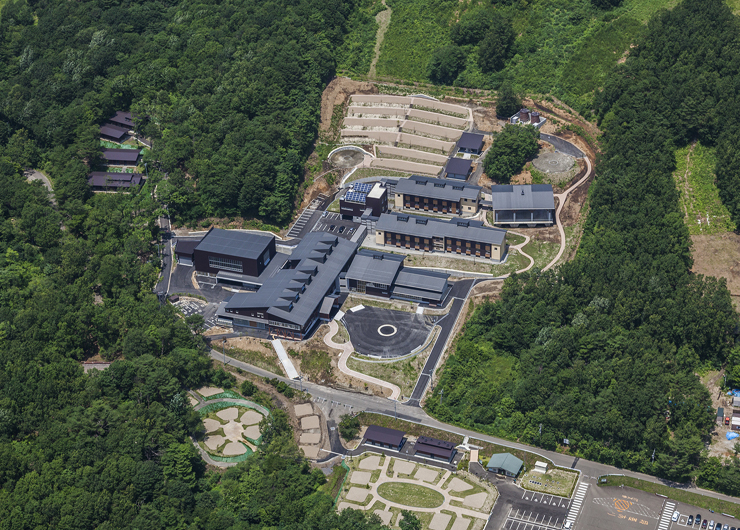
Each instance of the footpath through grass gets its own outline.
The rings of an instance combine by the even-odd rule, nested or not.
[[[599,486],[627,486],[647,492],[666,496],[674,500],[708,510],[712,510],[718,514],[725,513],[740,519],[740,505],[738,504],[717,499],[682,489],[673,488],[668,486],[629,477],[609,476],[599,481]],[[606,483],[601,481],[606,479]]]

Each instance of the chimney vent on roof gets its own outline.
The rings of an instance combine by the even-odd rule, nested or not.
[[[373,257],[373,259],[382,260],[384,259],[384,256],[381,254],[375,254]]]
[[[524,189],[521,190],[521,195],[525,195]]]

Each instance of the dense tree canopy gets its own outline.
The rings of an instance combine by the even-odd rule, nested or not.
[[[496,136],[484,159],[484,169],[487,175],[499,184],[508,184],[512,176],[521,171],[527,160],[535,155],[538,151],[539,130],[530,125],[525,126],[508,124]]]
[[[163,3],[151,0],[106,3],[93,0],[76,2],[15,0],[5,4],[0,21],[0,47],[4,62],[0,71],[0,136],[24,128],[40,147],[57,186],[61,200],[86,198],[84,160],[95,161],[97,148],[97,126],[116,110],[132,109],[140,116],[141,130],[155,142],[149,158],[172,177],[158,190],[176,215],[189,219],[211,215],[245,215],[283,224],[290,216],[304,161],[316,135],[321,91],[335,70],[334,52],[341,44],[348,17],[355,7],[355,0],[241,0]]]
[[[461,47],[454,45],[449,45],[438,49],[434,52],[430,58],[427,66],[429,79],[436,83],[445,84],[452,84],[460,71],[464,70],[466,54]]]
[[[522,103],[522,98],[514,89],[510,82],[504,82],[499,89],[496,104],[496,115],[507,119],[517,113],[521,109]]]
[[[591,192],[588,220],[576,258],[555,271],[533,271],[507,279],[499,302],[485,304],[476,311],[442,374],[438,390],[445,389],[443,402],[437,393],[428,402],[428,410],[440,418],[553,449],[568,437],[571,451],[580,456],[683,481],[698,474],[701,483],[735,494],[740,493],[740,463],[705,460],[700,452],[716,418],[711,399],[695,373],[701,367],[718,367],[727,362],[732,378],[740,356],[733,348],[738,321],[724,281],[691,274],[690,241],[672,176],[675,148],[697,139],[712,144],[735,122],[720,118],[724,109],[733,107],[739,61],[735,59],[739,34],[736,19],[722,0],[698,3],[686,1],[650,21],[647,37],[636,44],[635,52],[616,70],[599,101],[604,151]]]

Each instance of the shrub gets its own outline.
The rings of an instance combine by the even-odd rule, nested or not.
[[[252,382],[247,380],[241,383],[240,389],[241,393],[245,396],[253,396],[257,392],[258,388]]]
[[[339,425],[339,431],[341,436],[346,440],[352,439],[356,437],[360,430],[360,421],[358,417],[347,414],[342,416]]]
[[[450,85],[454,82],[460,72],[464,70],[466,57],[465,51],[460,47],[453,45],[449,45],[438,49],[434,52],[429,60],[427,67],[427,75],[434,83]]]
[[[513,175],[519,172],[524,166],[528,158],[532,157],[538,150],[539,131],[531,126],[523,126],[507,124],[502,131],[496,137],[484,160],[484,168],[487,175],[499,183],[508,183]]]

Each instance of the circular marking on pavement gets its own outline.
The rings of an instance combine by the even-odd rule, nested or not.
[[[392,336],[396,334],[398,330],[395,326],[386,324],[379,327],[377,331],[379,335],[386,337],[388,337]]]

